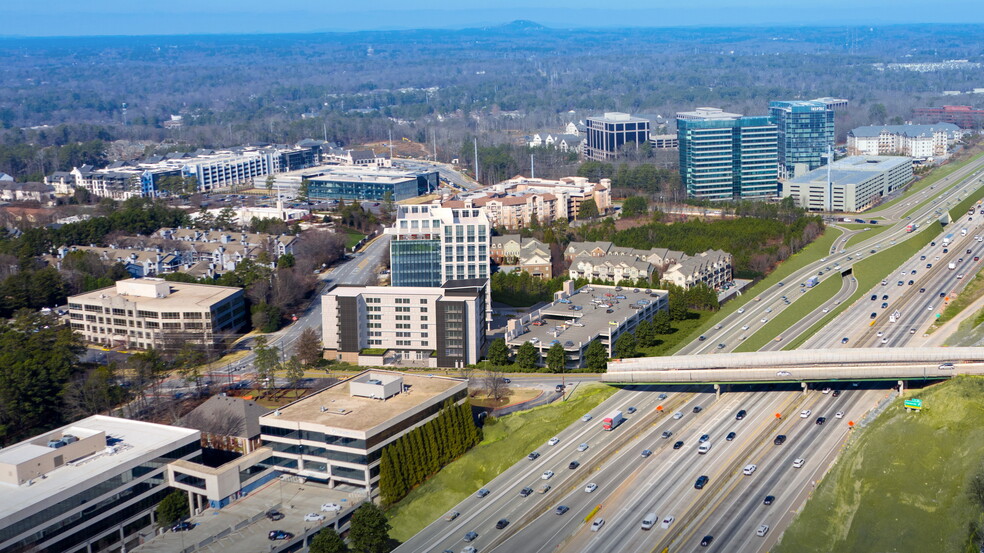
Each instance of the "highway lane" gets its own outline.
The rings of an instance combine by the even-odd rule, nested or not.
[[[856,291],[858,287],[857,279],[852,276],[842,277],[842,285],[840,290],[829,300],[798,320],[781,335],[782,340],[769,342],[758,351],[780,351],[789,340],[801,334],[810,328],[826,315],[831,309],[850,298]]]

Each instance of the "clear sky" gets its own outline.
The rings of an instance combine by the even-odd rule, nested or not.
[[[736,26],[757,25],[879,25],[915,23],[984,23],[984,0],[749,0],[373,0],[369,1],[337,0],[0,0],[0,35],[12,36],[172,34],[349,31],[418,28],[458,28],[496,25],[519,19],[531,20],[549,27],[573,28],[586,27]]]

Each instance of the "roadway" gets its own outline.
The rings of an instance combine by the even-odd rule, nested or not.
[[[434,170],[438,171],[440,178],[463,190],[474,190],[482,187],[482,185],[471,178],[458,171],[451,165],[431,161],[412,159],[397,158],[393,160],[395,164],[411,169],[428,170]]]

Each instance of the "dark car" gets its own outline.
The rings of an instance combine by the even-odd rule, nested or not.
[[[268,539],[272,541],[283,540],[290,540],[294,538],[294,534],[281,530],[271,530],[268,534]]]
[[[659,400],[663,400],[667,399],[668,395],[664,393],[660,393],[657,398]]]
[[[698,339],[698,341],[704,341],[706,340],[706,336],[702,335],[700,335]]]
[[[881,306],[883,309],[888,307],[888,303],[887,302],[883,302],[881,305]]]
[[[730,432],[726,437],[726,441],[732,441],[735,439],[736,435],[736,433],[734,432]]]
[[[274,521],[278,521],[283,519],[285,515],[277,510],[272,510],[267,512],[265,516],[270,520]]]
[[[890,297],[886,294],[882,296],[882,300],[888,300],[889,298]]]
[[[696,481],[694,487],[696,489],[703,489],[708,482],[709,481],[709,477],[705,475],[701,475]]]
[[[579,461],[574,460],[576,461],[570,461],[568,468],[572,470],[578,468],[580,465]]]
[[[633,406],[631,406],[627,408],[627,412],[628,414],[632,414],[636,412],[638,410]]]
[[[464,539],[465,542],[471,542],[475,540],[478,536],[477,532],[471,531],[467,533],[466,533],[463,539]]]
[[[674,443],[673,448],[675,450],[677,450],[683,447],[684,443],[683,441],[678,441]]]
[[[698,406],[695,406],[693,409],[693,413],[699,413],[702,411],[702,407]]]
[[[713,535],[707,535],[702,538],[700,544],[702,547],[706,547],[710,545],[713,541],[714,539]]]
[[[870,318],[873,319],[875,319],[877,317],[877,313],[873,312],[870,314]]]
[[[877,295],[873,294],[870,298],[871,301],[876,301],[877,299]]]
[[[479,498],[483,498],[489,495],[491,491],[485,488],[481,488],[483,489],[478,490],[477,495]]]
[[[647,449],[641,452],[641,456],[644,458],[648,458],[650,455],[651,457],[652,451]]]
[[[524,487],[519,493],[521,497],[526,497],[530,496],[533,492],[534,491],[532,488],[528,487]]]
[[[841,395],[841,391],[839,390],[834,390],[832,394],[833,397],[838,397]]]
[[[776,445],[781,445],[785,442],[787,438],[786,435],[782,435],[780,434],[775,438],[774,443]]]
[[[847,337],[843,337],[841,341],[842,344],[847,344],[849,342],[849,338]]]
[[[770,505],[775,501],[775,497],[771,495],[767,495],[764,499],[763,504],[766,505]]]
[[[743,420],[747,414],[745,410],[741,410],[739,411],[738,411],[735,417],[736,420]]]
[[[194,528],[195,524],[191,522],[187,521],[183,521],[171,527],[171,531],[174,532],[188,531]]]
[[[531,461],[535,460],[540,457],[540,453],[539,453],[535,451],[529,454],[527,458]]]
[[[919,291],[919,293],[925,293],[926,289],[924,288],[920,288]]]
[[[495,527],[500,530],[505,528],[509,523],[510,522],[506,519],[501,519],[496,523]]]
[[[707,434],[702,434],[699,439],[699,443],[703,443],[708,441],[709,439],[709,435]]]
[[[554,511],[556,515],[562,515],[569,511],[569,507],[564,505],[560,505]]]
[[[824,417],[818,417],[816,420],[816,425],[818,425],[818,426],[822,425],[826,422],[826,418]]]

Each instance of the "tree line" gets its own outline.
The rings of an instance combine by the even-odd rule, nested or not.
[[[384,448],[382,452],[380,468],[380,495],[383,505],[392,505],[447,464],[463,454],[481,441],[481,430],[476,425],[472,416],[470,404],[466,402],[456,406],[449,398],[436,418],[406,434]]]

